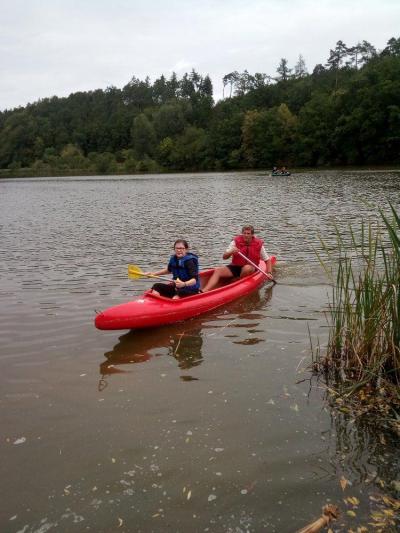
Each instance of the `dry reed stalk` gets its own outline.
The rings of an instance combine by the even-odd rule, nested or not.
[[[316,533],[326,526],[332,521],[337,519],[339,515],[339,510],[337,506],[331,504],[325,505],[322,510],[322,516],[313,522],[301,529],[296,532],[298,533]]]

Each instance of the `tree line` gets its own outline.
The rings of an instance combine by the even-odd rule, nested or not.
[[[381,52],[365,40],[349,48],[340,40],[330,52],[325,65],[319,64],[309,73],[302,55],[291,69],[286,58],[281,59],[274,77],[264,73],[232,72],[223,77],[224,97],[215,104],[211,79],[192,70],[179,79],[174,72],[169,78],[162,76],[154,81],[134,77],[121,89],[115,87],[74,93],[65,98],[51,97],[15,109],[0,111],[0,175],[50,175],[60,173],[128,173],[150,171],[218,170],[252,168],[269,168],[274,165],[297,166],[313,166],[379,164],[396,164],[400,162],[400,38],[391,38]]]

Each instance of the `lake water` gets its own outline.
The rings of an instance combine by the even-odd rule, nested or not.
[[[319,517],[326,502],[338,504],[342,512],[334,531],[346,531],[368,522],[376,494],[397,492],[400,467],[398,441],[351,417],[333,415],[325,403],[325,384],[309,380],[310,344],[308,332],[323,345],[327,338],[325,311],[330,289],[313,250],[320,249],[319,235],[334,244],[334,221],[344,230],[347,224],[376,216],[375,205],[388,210],[388,199],[400,207],[400,173],[384,171],[330,172],[325,171],[273,178],[261,172],[129,176],[13,179],[0,181],[0,333],[1,485],[0,532],[189,532],[292,532]],[[94,329],[95,311],[132,299],[150,286],[151,281],[127,279],[127,264],[134,263],[149,271],[166,266],[175,238],[187,238],[204,268],[222,263],[222,252],[244,223],[253,223],[269,251],[277,254],[276,287],[265,286],[251,295],[201,317],[165,328],[136,332],[104,332]],[[361,501],[356,507],[342,501],[351,496]]]

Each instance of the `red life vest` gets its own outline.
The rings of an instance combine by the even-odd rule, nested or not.
[[[243,236],[239,235],[234,238],[235,245],[242,254],[246,256],[257,265],[258,265],[261,258],[260,253],[263,245],[263,241],[253,236],[250,245],[246,243]],[[246,260],[236,253],[232,257],[232,265],[243,266],[247,264]]]

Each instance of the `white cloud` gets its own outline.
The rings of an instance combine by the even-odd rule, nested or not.
[[[286,57],[292,67],[301,53],[310,71],[318,63],[325,63],[331,49],[340,38],[349,46],[365,39],[378,48],[383,48],[390,37],[397,37],[400,18],[400,3],[395,0],[382,0],[378,2],[370,0],[294,0],[213,0],[154,0],[150,5],[138,0],[116,0],[111,3],[104,0],[39,0],[7,2],[0,0],[2,16],[0,22],[0,57],[2,68],[2,82],[0,86],[0,109],[10,108],[53,95],[64,96],[79,90],[88,90],[111,85],[122,87],[134,76],[143,79],[148,75],[153,80],[162,74],[169,76],[173,70],[180,75],[194,68],[203,75],[210,74],[216,96],[220,96],[222,91],[222,77],[233,70],[265,73],[275,75],[280,58]]]

